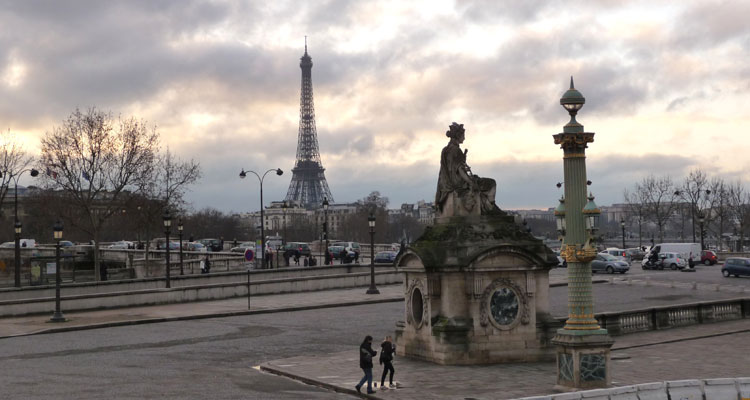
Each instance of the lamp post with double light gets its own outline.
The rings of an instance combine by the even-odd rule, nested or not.
[[[54,238],[56,242],[55,253],[56,276],[55,291],[55,311],[49,322],[65,322],[66,320],[61,311],[60,291],[61,279],[60,241],[63,234],[63,224],[59,219],[54,225],[53,229],[54,231]]]
[[[621,217],[620,223],[622,231],[622,248],[624,251],[626,247],[625,240],[625,222],[624,217]]]
[[[171,288],[170,277],[170,245],[169,236],[171,228],[171,215],[168,208],[163,215],[163,222],[165,230],[166,259],[166,288]]]
[[[324,252],[324,260],[329,260],[327,261],[332,262],[332,258],[329,256],[328,247],[329,249],[328,232],[328,220],[327,215],[329,204],[327,197],[324,197],[322,204],[324,211],[324,220],[323,227],[325,243]]]
[[[564,196],[554,213],[558,220],[557,225],[563,240],[560,253],[568,265],[568,317],[563,328],[558,330],[552,342],[557,348],[557,385],[566,388],[590,388],[607,387],[610,383],[610,348],[613,342],[606,329],[602,329],[594,316],[591,272],[591,261],[596,258],[597,250],[593,245],[598,227],[600,212],[592,195],[587,196],[585,150],[594,139],[594,132],[584,132],[582,125],[576,121],[576,116],[586,100],[575,87],[571,76],[569,89],[562,96],[559,103],[569,112],[570,120],[559,134],[553,135],[554,142],[563,149]]]
[[[370,281],[370,286],[365,294],[380,294],[379,290],[375,287],[374,263],[374,244],[375,224],[376,220],[375,215],[371,213],[368,218],[369,231],[370,235],[370,250],[371,255],[370,260],[370,266],[371,272]]]
[[[705,250],[704,240],[705,234],[704,230],[705,214],[701,211],[699,211],[698,215],[700,234],[701,251]]]
[[[269,169],[261,176],[257,173],[251,170],[246,171],[242,169],[239,175],[241,179],[246,178],[248,172],[254,174],[258,178],[260,186],[260,196],[261,238],[261,245],[260,254],[262,254],[263,262],[268,262],[265,259],[265,239],[264,228],[265,222],[264,217],[263,194],[263,182],[267,173],[275,171],[277,176],[283,175],[283,171],[279,168],[276,169]]]
[[[20,240],[22,229],[22,225],[18,217],[18,180],[24,172],[30,172],[31,177],[35,177],[39,175],[39,171],[35,169],[31,168],[29,169],[25,169],[15,174],[11,174],[7,171],[0,173],[0,177],[4,174],[8,176],[9,180],[14,179],[14,250],[14,287],[21,287],[21,273]]]
[[[183,258],[183,223],[181,218],[178,219],[178,224],[177,229],[178,227],[179,245],[179,259],[180,271],[180,275],[184,275]]]

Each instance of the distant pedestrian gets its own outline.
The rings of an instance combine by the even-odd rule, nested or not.
[[[325,251],[324,260],[324,265],[330,265],[332,258],[332,256],[329,250],[327,250]]]
[[[364,376],[359,383],[355,387],[357,391],[361,393],[360,390],[363,384],[367,381],[367,394],[372,394],[376,392],[372,390],[372,371],[373,365],[372,358],[378,353],[371,348],[373,336],[367,335],[359,348],[360,364],[360,368],[364,371]]]
[[[344,264],[347,258],[347,252],[345,248],[341,250],[340,254],[340,258],[341,264]]]
[[[269,246],[266,246],[265,258],[267,266],[267,268],[272,269],[273,269],[273,252]]]
[[[301,255],[299,250],[295,250],[294,253],[294,257],[295,265],[299,265],[299,260]]]
[[[204,262],[202,262],[201,271],[202,274],[206,274],[210,272],[210,267],[211,269],[210,262],[208,255],[206,255],[206,258]]]
[[[693,258],[693,254],[691,251],[690,254],[688,258],[688,265],[690,269],[693,269],[695,265]]]
[[[309,267],[309,255],[308,257],[304,257],[303,264],[303,266],[307,267],[308,265]]]
[[[317,264],[317,260],[314,256],[313,258],[310,254],[309,259],[309,266],[316,266]]]
[[[387,335],[385,339],[381,345],[381,351],[379,361],[384,367],[381,379],[381,388],[385,389],[385,381],[386,375],[390,372],[389,381],[389,385],[392,389],[394,386],[393,377],[395,370],[392,364],[393,359],[393,355],[395,351],[395,346],[392,342],[392,337]]]
[[[354,262],[357,263],[358,263],[359,253],[360,252],[355,251],[354,254]]]

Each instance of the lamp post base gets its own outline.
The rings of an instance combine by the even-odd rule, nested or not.
[[[605,388],[611,385],[610,349],[614,341],[609,335],[606,329],[600,329],[587,331],[559,329],[552,342],[557,348],[557,384],[555,388],[562,391],[581,390],[601,388]]]
[[[53,323],[62,322],[66,322],[67,320],[64,316],[62,312],[55,312],[51,318],[50,318],[49,322],[55,322]]]
[[[375,287],[372,287],[372,286],[367,290],[366,294],[380,294],[379,290]]]

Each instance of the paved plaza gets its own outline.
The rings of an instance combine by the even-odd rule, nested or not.
[[[750,339],[750,320],[736,321],[627,335],[616,337],[612,355],[613,387],[667,380],[750,376],[750,354],[747,350]],[[395,390],[383,390],[371,397],[399,399],[508,399],[554,393],[556,371],[554,362],[508,364],[480,366],[447,366],[397,357],[393,364],[396,370],[395,379],[401,386]],[[357,394],[354,389],[362,375],[358,367],[358,353],[356,348],[349,351],[332,354],[296,357],[272,361],[262,365],[262,369],[341,392]],[[379,384],[383,367],[376,365],[372,373]],[[377,343],[372,347],[378,349]]]
[[[65,324],[48,323],[49,314],[0,319],[0,363],[14,366],[0,381],[10,398],[39,399],[54,397],[64,399],[111,398],[263,398],[276,399],[345,398],[358,395],[353,388],[359,377],[357,345],[367,333],[376,337],[375,349],[384,335],[393,333],[396,321],[403,319],[403,285],[379,286],[381,295],[365,295],[365,288],[359,288],[252,297],[248,310],[247,298],[70,313]],[[613,354],[613,384],[618,386],[665,380],[750,376],[750,319],[616,336]],[[555,374],[554,362],[457,367],[396,358],[396,379],[403,387],[376,393],[375,398],[414,399],[504,399],[552,393]],[[750,279],[722,279],[716,267],[699,267],[698,272],[642,271],[636,268],[626,275],[595,275],[594,294],[597,313],[750,296]],[[554,317],[566,315],[566,269],[551,271],[550,308]],[[376,365],[374,373],[378,381],[382,369]]]

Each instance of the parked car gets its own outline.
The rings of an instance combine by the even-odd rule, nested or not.
[[[19,242],[20,247],[35,247],[36,245],[35,239],[20,239]],[[0,243],[0,248],[14,248],[15,246],[15,241],[11,241],[9,242],[5,242],[1,244]]]
[[[348,252],[354,252],[358,254],[360,253],[360,244],[357,242],[351,242],[339,241],[341,242],[336,242],[332,244],[335,246],[340,246],[344,247],[347,251]]]
[[[604,253],[617,257],[617,258],[630,264],[631,259],[626,250],[617,248],[609,248],[600,253]]]
[[[130,249],[134,248],[134,246],[133,242],[122,240],[121,241],[115,242],[109,245],[108,248],[111,249]]]
[[[201,243],[195,242],[188,242],[183,245],[183,249],[187,251],[202,252],[207,252],[207,250],[206,246]]]
[[[627,251],[626,252],[629,256],[631,260],[643,260],[645,253],[642,249],[638,248],[629,248],[625,250]]]
[[[686,257],[678,253],[674,252],[665,252],[663,253],[659,253],[659,256],[662,261],[664,267],[668,267],[673,270],[686,268],[688,264]]]
[[[253,249],[253,251],[255,251],[254,247],[250,247],[238,246],[239,247],[234,247],[230,249],[230,252],[235,253],[240,253],[244,254],[245,253],[247,249]]]
[[[299,251],[300,256],[304,257],[310,255],[311,251],[308,243],[300,242],[289,242],[284,245],[284,254],[290,257],[294,256],[295,251]]]
[[[347,249],[343,246],[333,245],[335,246],[329,246],[329,252],[333,253],[333,258],[336,259],[340,259],[341,257],[342,252],[346,250]],[[356,252],[352,251],[346,251],[346,258],[345,262],[350,262],[354,260]]]
[[[729,277],[732,275],[738,277],[742,275],[746,276],[750,276],[750,258],[745,258],[733,257],[727,259],[724,264],[721,270],[724,277]]]
[[[603,252],[598,254],[591,264],[592,273],[599,272],[606,272],[612,274],[616,272],[623,274],[627,272],[630,268],[629,264],[625,261],[609,254]]]
[[[710,250],[704,250],[701,255],[701,263],[705,264],[706,265],[713,265],[717,263],[718,259],[717,255],[714,251]]]
[[[76,245],[73,242],[65,240],[61,241],[60,242],[60,246],[63,247],[72,247]]]
[[[395,260],[398,253],[397,251],[382,251],[377,253],[376,252],[374,259],[374,263],[381,263],[392,264]]]
[[[223,251],[223,245],[221,240],[219,239],[208,238],[206,239],[202,239],[198,240],[198,242],[204,245],[209,250],[207,251],[215,252],[219,252]]]

